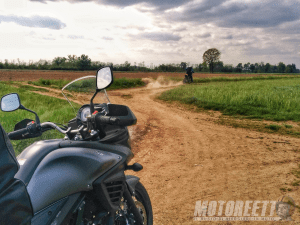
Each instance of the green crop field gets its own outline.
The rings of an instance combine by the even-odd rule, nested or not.
[[[22,105],[26,106],[25,107],[34,111],[39,115],[41,122],[51,121],[52,122],[62,123],[66,123],[75,116],[74,111],[66,100],[63,100],[52,97],[36,94],[25,88],[16,88],[0,82],[0,97],[9,93],[18,93],[20,97]],[[17,110],[13,112],[4,112],[0,111],[0,122],[6,132],[10,132],[14,130],[14,125],[20,121],[26,118],[35,120],[35,115],[31,113],[24,110]],[[41,137],[19,141],[12,141],[16,154],[19,154],[25,147],[38,140],[44,139],[57,138],[61,138],[64,136],[56,130],[45,132]]]
[[[166,101],[177,101],[188,104],[192,104],[200,108],[220,111],[227,115],[241,115],[247,118],[255,118],[279,121],[291,120],[296,121],[300,121],[300,78],[295,78],[291,79],[285,78],[287,79],[273,80],[248,81],[232,82],[213,82],[208,84],[196,85],[185,85],[178,88],[167,91],[160,95],[159,98]]]
[[[111,90],[128,88],[139,87],[145,86],[146,84],[147,83],[143,82],[141,78],[118,78],[114,80],[113,84],[106,90]],[[73,80],[61,80],[63,79],[58,80],[50,79],[46,79],[40,78],[39,80],[35,81],[28,81],[28,84],[33,84],[37,86],[51,87],[52,88],[61,89],[67,84]],[[79,81],[74,84],[76,85],[72,85],[73,87],[72,91],[78,91],[76,90],[80,87],[81,91],[85,92],[86,91],[85,87],[89,88],[91,87],[95,87],[96,85],[95,80],[84,80],[81,82]]]

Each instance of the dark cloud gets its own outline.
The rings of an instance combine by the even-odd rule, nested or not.
[[[169,23],[173,21],[180,22],[192,22],[198,24],[209,23],[207,22],[213,23],[221,27],[273,27],[288,22],[295,21],[300,19],[300,4],[299,0],[291,0],[287,1],[277,0],[249,1],[217,0],[201,0],[199,1],[187,0],[110,0],[29,0],[32,1],[45,3],[48,1],[67,1],[72,3],[89,2],[94,2],[102,5],[106,5],[118,7],[136,6],[137,9],[141,11],[151,11],[154,15],[158,17],[160,22],[164,19]],[[172,11],[162,13],[162,11],[178,8],[179,6],[181,11]]]
[[[118,7],[124,7],[136,5],[143,5],[147,7],[153,8],[156,10],[160,11],[178,7],[182,5],[192,1],[193,0],[64,0],[72,3],[89,2],[93,1],[94,2],[99,3],[97,4],[108,5]],[[59,0],[29,0],[32,1],[44,3],[48,1],[53,1],[51,2],[57,1],[61,1]]]
[[[180,36],[172,34],[173,33],[159,32],[144,32],[146,33],[141,33],[137,35],[129,35],[133,38],[138,39],[147,39],[149,40],[161,42],[162,41],[178,41],[182,38]]]
[[[175,32],[180,32],[185,31],[188,29],[185,27],[180,27],[182,28],[176,28],[172,30]]]
[[[243,2],[232,2],[229,0],[218,0],[214,1],[204,0],[205,1],[184,5],[182,11],[178,12],[170,12],[166,14],[166,18],[170,21],[185,22],[193,22],[199,24],[211,22],[221,27],[272,27],[277,26],[286,22],[295,21],[300,19],[300,2],[296,0],[284,1],[274,0],[268,0],[253,2],[255,1]]]
[[[255,56],[257,55],[262,56],[279,55],[290,55],[295,51],[289,50],[283,50],[275,46],[274,47],[262,48],[249,47],[244,50],[244,53],[248,56]]]
[[[55,18],[53,18],[45,16],[44,17],[40,16],[24,17],[20,16],[16,16],[12,15],[6,16],[0,15],[0,23],[3,22],[13,22],[22,26],[31,27],[46,28],[58,30],[63,28],[66,27],[66,24]]]
[[[221,37],[223,39],[233,39],[233,36],[232,35],[229,35]]]
[[[202,34],[196,35],[196,37],[201,38],[206,38],[211,37],[211,34],[209,33],[206,33]]]

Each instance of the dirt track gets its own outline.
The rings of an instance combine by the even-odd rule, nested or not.
[[[300,161],[300,139],[217,125],[213,121],[217,118],[204,113],[196,113],[188,111],[183,107],[175,104],[169,105],[154,99],[155,95],[170,88],[166,88],[141,88],[126,90],[119,90],[109,92],[111,102],[128,105],[135,114],[138,119],[137,125],[131,128],[133,136],[133,150],[135,154],[134,162],[139,162],[145,167],[142,171],[137,173],[149,193],[153,207],[155,224],[243,224],[247,222],[195,222],[193,220],[196,200],[219,201],[256,200],[263,201],[277,200],[284,195],[290,195],[295,201],[300,206],[300,188],[287,185],[296,179],[291,173],[293,168],[297,168]],[[280,222],[249,222],[251,224],[287,224]],[[300,222],[299,210],[298,208],[292,218],[296,221]],[[291,187],[292,191],[285,193],[279,190],[284,187]],[[84,96],[80,96],[83,101]]]

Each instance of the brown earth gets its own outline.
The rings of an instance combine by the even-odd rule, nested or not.
[[[89,75],[95,75],[95,71],[50,71],[28,70],[0,70],[0,81],[32,81],[37,80],[41,78],[46,79],[62,79],[73,80],[77,78]],[[148,77],[152,78],[156,78],[160,76],[177,77],[183,78],[185,73],[181,73],[157,72],[138,72],[134,73],[118,72],[114,72],[114,78],[120,78],[124,77],[129,78],[144,78]],[[258,76],[262,75],[248,74],[218,74],[198,73],[194,73],[194,77],[198,78],[219,77],[239,77]],[[270,75],[269,73],[265,75]]]
[[[130,172],[140,177],[150,196],[152,202],[154,217],[154,224],[248,224],[300,224],[300,214],[297,208],[293,217],[294,222],[201,222],[193,220],[196,201],[202,200],[215,201],[234,201],[241,200],[276,201],[283,195],[291,196],[295,201],[300,206],[300,186],[290,186],[296,177],[290,172],[297,167],[300,161],[300,140],[296,138],[265,133],[219,125],[214,122],[219,114],[212,115],[187,111],[185,107],[177,104],[166,104],[155,99],[156,95],[173,87],[158,87],[154,85],[147,88],[140,88],[123,90],[109,91],[110,99],[113,103],[128,105],[138,118],[138,124],[130,128],[132,134],[135,157],[132,162],[138,162],[142,164],[144,169],[138,173]],[[88,102],[89,98],[83,94],[77,97],[77,102]],[[287,192],[283,192],[279,188],[292,188]],[[257,211],[260,216],[262,202]],[[58,92],[53,92],[52,96],[58,96]],[[268,215],[269,206],[266,215]]]

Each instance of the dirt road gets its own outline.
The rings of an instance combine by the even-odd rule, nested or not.
[[[193,221],[195,206],[197,200],[220,201],[254,200],[263,201],[277,201],[282,195],[290,195],[295,201],[300,206],[300,191],[299,186],[290,186],[291,182],[295,180],[295,176],[291,174],[292,169],[298,168],[300,157],[299,139],[218,125],[214,123],[216,116],[212,116],[205,113],[198,113],[187,111],[183,106],[172,104],[167,104],[154,99],[157,94],[171,87],[166,88],[143,88],[113,91],[109,92],[111,102],[128,105],[135,114],[138,119],[137,125],[131,128],[133,139],[133,150],[135,154],[133,161],[141,163],[145,168],[136,174],[147,189],[153,205],[154,219],[156,225],[167,224],[243,224],[247,222],[205,222]],[[297,208],[292,218],[296,221],[300,222],[299,210]],[[248,222],[250,224],[274,224],[274,222]],[[288,187],[292,190],[288,192],[284,192],[279,189]],[[260,216],[262,203],[257,211]],[[284,224],[279,221],[275,224]]]

